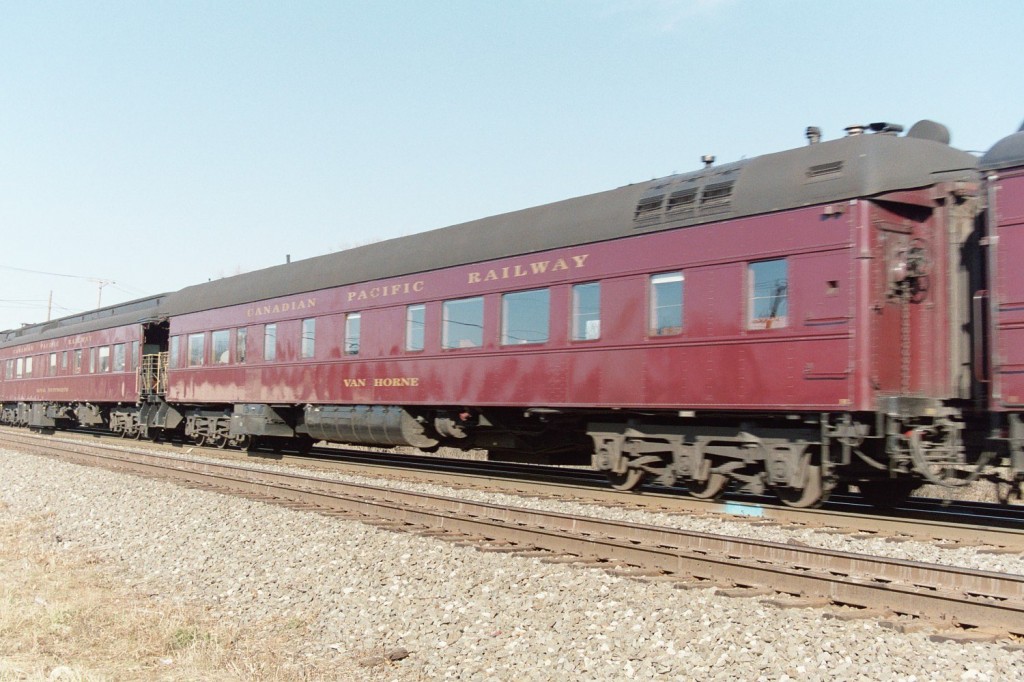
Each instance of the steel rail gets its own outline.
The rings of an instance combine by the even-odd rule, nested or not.
[[[1024,577],[740,538],[602,520],[573,515],[509,507],[388,488],[347,483],[305,475],[274,472],[232,464],[200,462],[167,455],[118,449],[105,446],[36,440],[17,444],[35,451],[118,470],[185,481],[333,513],[359,514],[406,526],[445,531],[486,541],[512,543],[525,550],[545,550],[586,561],[620,563],[687,579],[695,578],[717,583],[764,587],[782,593],[827,599],[832,602],[923,617],[951,625],[1000,628],[1024,636]]]
[[[631,507],[657,512],[717,515],[730,520],[798,526],[841,533],[956,543],[960,546],[978,546],[1000,552],[1024,552],[1024,520],[1016,526],[991,526],[951,519],[952,513],[939,516],[926,513],[913,513],[894,516],[860,510],[836,509],[834,504],[822,509],[801,509],[741,499],[703,500],[657,489],[631,492],[616,491],[603,485],[573,481],[559,475],[549,478],[536,470],[529,478],[513,475],[506,478],[487,467],[484,471],[465,470],[465,460],[430,459],[431,469],[426,469],[421,457],[340,450],[341,458],[312,458],[303,455],[256,453],[256,458],[276,463],[305,467],[326,466],[356,475],[379,477],[381,471],[401,467],[402,479],[447,486],[458,480],[458,486],[515,495],[540,496],[588,503],[601,503],[623,508]],[[201,450],[202,455],[212,458],[235,460],[252,458],[252,453],[188,445]],[[22,430],[0,428],[0,436],[39,438]],[[60,437],[72,439],[81,434],[74,432],[61,432]],[[179,452],[182,445],[160,446]],[[352,454],[362,461],[352,462],[346,458]],[[132,442],[115,439],[128,448]],[[371,461],[378,456],[385,459],[381,462]],[[328,448],[323,451],[330,454],[336,448]],[[470,461],[476,466],[489,463]],[[412,460],[407,467],[404,460]]]

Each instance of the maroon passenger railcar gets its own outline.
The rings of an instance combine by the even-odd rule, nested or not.
[[[154,297],[41,324],[31,325],[0,334],[0,423],[47,428],[72,425],[111,425],[111,413],[128,405],[132,410],[140,401],[141,362],[147,342],[146,326],[140,320],[142,312],[157,307],[162,297]],[[159,349],[159,341],[150,339],[150,350]]]
[[[621,487],[630,489],[649,477],[667,485],[682,480],[696,495],[714,496],[731,480],[754,492],[770,488],[791,505],[815,504],[839,481],[856,481],[868,497],[903,492],[963,461],[961,412],[973,393],[968,332],[970,263],[963,258],[977,211],[977,159],[950,147],[943,128],[924,121],[904,136],[883,123],[835,140],[391,241],[185,289],[168,298],[170,362],[165,400],[184,417],[186,435],[223,444],[290,438],[429,448],[443,444],[546,456],[588,456]]]
[[[989,408],[995,417],[994,432],[1007,443],[1013,469],[1019,472],[1024,471],[1024,344],[1024,276],[1020,267],[1024,259],[1024,124],[1018,132],[1005,138],[992,147],[980,162],[985,178],[987,204],[985,246],[988,251],[988,288],[976,295],[976,311],[988,310],[988,339],[977,338],[979,356],[977,363],[979,378],[988,384]],[[980,357],[981,351],[987,351],[987,357]]]

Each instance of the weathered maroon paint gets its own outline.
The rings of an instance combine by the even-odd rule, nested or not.
[[[901,371],[901,326],[898,304],[888,296],[887,238],[904,233],[928,243],[934,263],[947,263],[946,215],[940,208],[923,220],[904,217],[895,204],[941,205],[945,192],[934,188],[890,197],[891,203],[859,200],[647,234],[606,242],[310,293],[289,298],[196,313],[171,319],[171,336],[180,336],[178,367],[170,371],[168,401],[184,403],[306,403],[501,406],[643,407],[676,409],[846,411],[875,410],[879,396],[905,394],[944,398],[954,394],[950,337],[946,331],[949,284],[941,267],[935,268],[925,301],[909,304],[908,372]],[[756,330],[746,329],[747,263],[774,258],[788,258],[789,298],[788,327]],[[500,346],[501,293],[550,286],[550,342],[538,345]],[[684,332],[676,337],[647,337],[649,274],[684,270]],[[441,349],[441,301],[479,295],[484,296],[484,345],[478,349]],[[245,365],[184,367],[187,334],[204,332],[209,355],[210,331],[248,326],[248,359]],[[593,341],[569,341],[571,284],[601,281],[601,339]],[[415,303],[426,304],[426,348],[419,352],[404,351],[405,306]],[[345,313],[362,313],[361,353],[357,356],[341,355]],[[317,317],[316,358],[299,359],[300,319]],[[278,323],[278,358],[263,362],[263,324]],[[374,386],[374,380],[409,379],[404,386]],[[549,261],[548,271],[536,274],[531,264]],[[552,270],[560,258],[567,268]]]
[[[1024,260],[1024,167],[1001,170],[990,178],[990,240],[996,266],[995,278],[989,281],[991,301],[990,341],[991,404],[992,409],[998,411],[1019,411],[1024,405],[1024,279],[1021,275],[1021,264]]]
[[[136,378],[139,359],[129,364],[133,342],[138,342],[140,349],[143,341],[141,323],[53,339],[0,349],[0,402],[33,401],[58,401],[135,404],[139,397]],[[89,349],[104,346],[111,347],[111,369],[113,365],[113,344],[125,343],[126,360],[124,371],[93,372],[87,371]],[[27,358],[34,357],[32,377],[5,380],[4,368],[8,359]],[[83,349],[83,368],[78,374],[74,370],[73,353],[77,349]],[[56,374],[49,374],[48,358],[51,353],[58,353]],[[60,356],[65,350],[69,355],[67,367],[63,370],[60,365]]]

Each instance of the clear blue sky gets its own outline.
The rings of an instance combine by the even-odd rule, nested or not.
[[[104,305],[292,260],[689,170],[708,152],[725,162],[802,145],[805,126],[818,125],[832,139],[848,124],[885,120],[906,125],[928,117],[950,126],[955,147],[983,151],[1024,121],[1024,2],[1013,0],[828,1],[766,0],[395,0],[275,2],[60,2],[0,0],[0,329],[46,320],[46,300],[52,290],[55,317],[96,306],[99,280],[116,281],[102,289]]]

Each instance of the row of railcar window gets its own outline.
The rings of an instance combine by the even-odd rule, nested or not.
[[[306,318],[299,322],[269,323],[263,325],[177,335],[170,337],[170,364],[171,368],[245,364],[253,351],[259,352],[259,344],[250,345],[250,334],[262,334],[262,361],[279,360],[282,327],[287,325],[293,341],[298,334],[298,359],[316,358],[318,318]],[[785,259],[749,263],[747,267],[747,329],[781,328],[787,325],[788,291],[788,267]],[[547,343],[550,339],[551,315],[551,288],[538,288],[501,294],[500,345],[509,346]],[[648,336],[661,337],[683,334],[685,272],[678,270],[648,275]],[[484,296],[477,296],[441,301],[440,347],[444,350],[476,348],[484,345]],[[569,340],[576,343],[601,339],[601,281],[571,285]],[[427,338],[427,303],[415,303],[405,308],[404,351],[409,352],[424,351]],[[362,312],[344,314],[344,339],[339,349],[332,348],[334,356],[360,354]]]
[[[9,380],[78,374],[88,374],[118,372],[135,372],[139,349],[139,341],[134,341],[130,344],[122,343],[25,356],[6,360],[4,370],[4,379]]]

